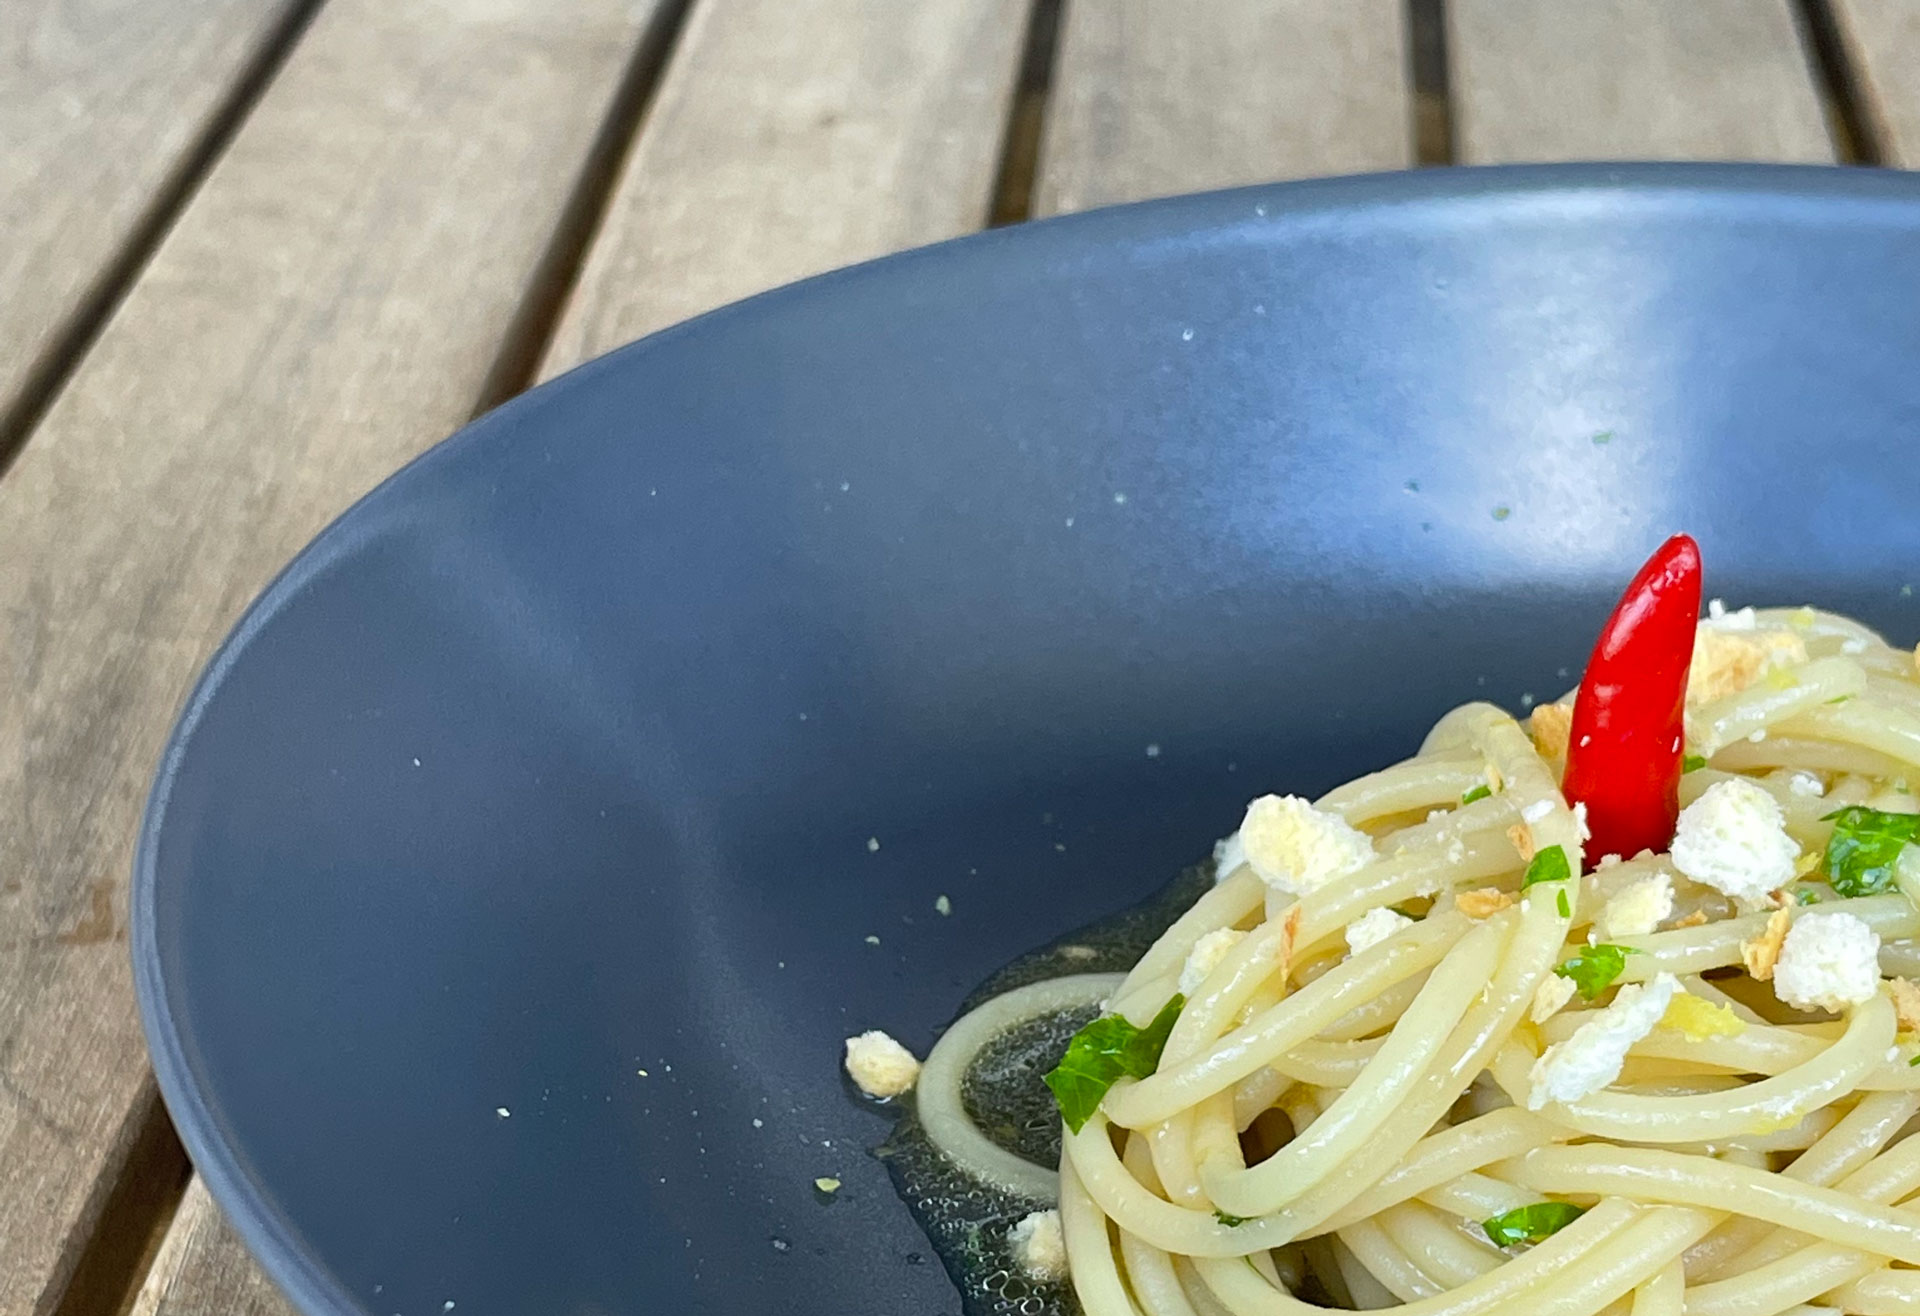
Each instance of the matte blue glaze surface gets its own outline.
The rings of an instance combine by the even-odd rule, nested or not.
[[[1020,951],[1141,896],[1199,857],[1261,789],[1315,790],[1412,749],[1431,717],[1463,697],[1551,696],[1569,686],[1606,605],[1643,554],[1676,528],[1700,537],[1716,596],[1833,604],[1911,641],[1920,627],[1914,435],[1920,432],[1920,181],[1894,174],[1743,167],[1581,167],[1412,174],[1246,190],[1108,211],[927,249],[760,297],[619,351],[492,413],[391,480],[316,541],[252,610],[190,701],[157,782],[136,866],[134,955],[162,1088],[213,1191],[297,1302],[317,1313],[820,1313],[953,1313],[958,1300],[869,1148],[888,1121],[850,1098],[838,1065],[844,1035],[879,1025],[923,1051],[968,987]],[[846,1187],[825,1207],[810,1185],[830,1173]]]

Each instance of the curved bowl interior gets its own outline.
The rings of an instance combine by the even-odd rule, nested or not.
[[[1106,212],[914,253],[756,299],[618,352],[485,418],[380,489],[320,539],[254,609],[196,693],[164,764],[136,875],[138,973],[161,1081],[199,1164],[273,1274],[313,1313],[767,1311],[855,1316],[957,1310],[955,1294],[869,1149],[888,1121],[851,1098],[838,1067],[842,1037],[878,1025],[923,1051],[969,987],[1017,953],[1145,894],[1200,857],[1260,790],[1312,791],[1411,750],[1433,716],[1465,697],[1553,696],[1570,685],[1606,603],[1649,548],[1679,527],[1702,539],[1715,595],[1837,605],[1911,640],[1920,623],[1913,445],[1920,409],[1920,186],[1886,174],[1748,169],[1591,169],[1411,175],[1244,191]],[[811,1181],[831,1173],[846,1187],[823,1207]]]

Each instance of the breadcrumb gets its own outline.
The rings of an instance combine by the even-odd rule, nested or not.
[[[1528,1110],[1538,1110],[1551,1102],[1573,1102],[1610,1085],[1620,1076],[1628,1050],[1656,1026],[1680,988],[1674,975],[1662,972],[1646,985],[1632,984],[1621,987],[1610,1005],[1592,1013],[1568,1039],[1550,1046],[1535,1063],[1529,1075]]]
[[[1057,1208],[1033,1212],[1016,1223],[1008,1234],[1008,1244],[1013,1258],[1019,1269],[1031,1278],[1058,1282],[1068,1276],[1068,1259],[1060,1213]]]
[[[1529,1018],[1536,1024],[1544,1022],[1567,1005],[1577,990],[1573,980],[1556,973],[1549,973],[1539,984],[1533,997]]]
[[[1770,981],[1789,929],[1791,916],[1787,908],[1779,908],[1769,916],[1762,937],[1741,942],[1742,957],[1750,976],[1759,981]]]
[[[1483,919],[1512,906],[1516,901],[1512,893],[1489,887],[1456,893],[1455,904],[1462,912],[1475,919]]]
[[[1777,998],[1798,1010],[1822,1009],[1836,1013],[1871,999],[1880,988],[1878,957],[1880,938],[1862,919],[1843,911],[1809,912],[1794,921],[1787,935],[1773,973],[1773,989]]]
[[[1893,977],[1889,984],[1898,1022],[1899,1030],[1907,1032],[1920,1032],[1920,987],[1903,977]]]
[[[1358,954],[1388,939],[1413,923],[1412,919],[1390,908],[1382,907],[1374,909],[1347,925],[1344,935],[1351,953]]]
[[[919,1075],[920,1063],[907,1048],[884,1031],[872,1030],[846,1039],[844,1063],[847,1073],[865,1095],[884,1100],[900,1096],[913,1087]]]
[[[1523,862],[1531,862],[1536,852],[1536,843],[1530,826],[1524,821],[1507,827],[1506,834]]]
[[[1247,934],[1234,928],[1220,928],[1205,934],[1197,940],[1182,968],[1178,988],[1183,995],[1192,996],[1235,946]]]
[[[1663,870],[1630,882],[1606,902],[1600,919],[1601,929],[1609,938],[1637,936],[1649,934],[1673,912],[1672,877]]]
[[[1702,623],[1697,632],[1689,674],[1686,702],[1695,706],[1748,688],[1768,672],[1806,662],[1808,654],[1804,640],[1790,629],[1756,628],[1750,608]]]
[[[1705,911],[1697,909],[1682,918],[1675,921],[1673,925],[1674,929],[1690,928],[1705,925],[1708,921],[1708,917]]]
[[[1551,703],[1537,705],[1532,711],[1529,721],[1531,736],[1539,753],[1546,758],[1557,759],[1566,757],[1570,736],[1572,709],[1567,705]]]
[[[1761,907],[1772,892],[1792,881],[1800,848],[1785,831],[1782,809],[1772,795],[1750,779],[1735,777],[1711,785],[1700,797],[1680,812],[1669,854],[1673,865],[1688,878],[1731,896],[1749,908]]]
[[[1303,797],[1266,795],[1250,802],[1238,835],[1247,861],[1265,884],[1292,895],[1303,895],[1358,869],[1374,858],[1372,838],[1352,827],[1338,814],[1316,809]]]

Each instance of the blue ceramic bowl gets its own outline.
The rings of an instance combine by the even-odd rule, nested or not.
[[[839,1068],[842,1037],[878,1025],[923,1051],[969,987],[1021,950],[1140,897],[1198,858],[1260,789],[1314,790],[1411,749],[1434,714],[1467,696],[1512,702],[1565,689],[1624,576],[1673,529],[1700,537],[1714,595],[1832,604],[1913,639],[1920,577],[1920,180],[1877,172],[1732,167],[1578,167],[1407,174],[1236,191],[1095,213],[925,249],[756,298],[616,352],[486,416],[382,486],[318,539],[256,604],[194,692],[160,770],[137,859],[134,953],[159,1082],[197,1165],[256,1253],[308,1313],[885,1313],[957,1311],[954,1291],[869,1150],[888,1122],[850,1097]],[[815,1198],[819,1175],[845,1181],[831,1206]]]

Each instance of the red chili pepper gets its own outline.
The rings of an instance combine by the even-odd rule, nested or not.
[[[1596,858],[1610,853],[1629,858],[1643,849],[1662,851],[1671,843],[1678,814],[1678,788],[1683,767],[1685,695],[1700,607],[1701,561],[1697,542],[1683,534],[1670,537],[1636,574],[1601,632],[1576,695],[1562,789],[1569,802],[1585,803],[1590,837],[1584,849],[1590,870]]]

